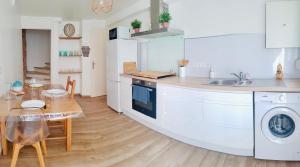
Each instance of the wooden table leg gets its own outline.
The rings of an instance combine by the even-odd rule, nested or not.
[[[1,117],[1,121],[0,119],[1,125],[1,138],[2,144],[1,142],[2,146],[2,154],[5,156],[7,156],[8,152],[8,149],[6,137],[6,126],[5,117]]]
[[[67,144],[66,148],[67,152],[70,152],[72,149],[72,118],[69,118],[66,120],[67,124],[66,122],[67,126]]]

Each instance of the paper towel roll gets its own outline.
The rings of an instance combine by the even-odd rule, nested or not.
[[[179,67],[179,77],[186,77],[186,67]]]

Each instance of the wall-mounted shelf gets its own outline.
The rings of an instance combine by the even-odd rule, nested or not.
[[[61,58],[75,58],[82,57],[82,55],[78,55],[74,56],[58,56]]]
[[[59,74],[80,74],[83,72],[80,70],[63,70],[59,71]]]
[[[79,40],[83,37],[59,37],[60,40]]]

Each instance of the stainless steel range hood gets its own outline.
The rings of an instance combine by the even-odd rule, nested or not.
[[[161,0],[150,0],[151,4],[150,13],[151,11],[151,30],[137,33],[132,34],[131,37],[134,38],[158,38],[162,37],[171,36],[184,35],[184,31],[176,29],[172,29],[170,28],[168,29],[160,28],[159,17],[160,14],[165,11],[168,11],[168,4],[165,3]]]

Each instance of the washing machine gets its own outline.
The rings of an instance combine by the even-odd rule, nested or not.
[[[255,100],[255,152],[255,158],[260,159],[275,160],[296,161],[300,161],[300,93],[284,93],[262,92],[258,92],[254,94]]]

